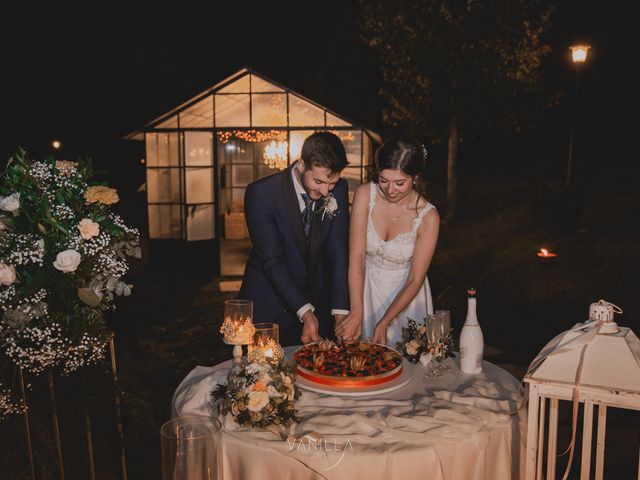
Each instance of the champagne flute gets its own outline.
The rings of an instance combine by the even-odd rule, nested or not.
[[[451,368],[448,364],[444,362],[447,352],[444,348],[450,348],[450,346],[446,346],[445,341],[451,330],[451,315],[449,310],[441,310],[436,310],[434,315],[440,319],[440,325],[442,348],[442,359],[439,367],[443,370],[450,370]]]
[[[426,376],[435,377],[441,376],[441,373],[435,368],[434,363],[439,358],[438,351],[439,347],[438,345],[441,335],[440,319],[434,315],[428,315],[426,322],[428,345],[429,349],[433,351],[433,359],[429,365],[429,370],[426,374]]]

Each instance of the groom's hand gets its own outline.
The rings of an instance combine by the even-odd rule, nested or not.
[[[309,309],[302,317],[303,322],[303,326],[301,338],[301,341],[305,344],[320,340],[318,332],[318,320],[313,311]]]
[[[347,341],[355,341],[359,339],[361,335],[362,323],[362,316],[356,312],[351,312],[349,315],[343,316],[336,315],[336,324],[335,333],[337,338],[343,338]]]

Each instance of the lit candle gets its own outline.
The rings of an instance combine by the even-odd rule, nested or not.
[[[256,332],[254,336],[253,345],[249,345],[248,359],[252,362],[262,363],[263,362],[275,363],[280,361],[284,356],[283,348],[279,345],[278,324],[255,324]]]

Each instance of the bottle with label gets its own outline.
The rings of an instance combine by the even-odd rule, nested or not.
[[[467,293],[468,301],[468,307],[466,320],[461,332],[459,344],[460,348],[460,365],[461,369],[464,373],[475,374],[482,372],[483,355],[484,343],[482,331],[478,322],[476,310],[476,289],[470,288]]]

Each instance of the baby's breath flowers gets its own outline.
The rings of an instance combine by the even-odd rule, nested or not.
[[[39,374],[53,367],[67,374],[100,361],[105,355],[105,347],[110,335],[105,325],[104,312],[115,308],[114,298],[131,294],[133,286],[121,280],[129,268],[129,257],[141,257],[138,230],[126,225],[122,219],[109,208],[119,200],[116,189],[101,185],[88,185],[92,174],[90,162],[47,159],[34,161],[20,148],[9,160],[5,174],[0,180],[0,364],[10,362],[29,374]],[[15,394],[0,378],[0,419],[11,413],[20,413],[19,405],[14,402]],[[16,370],[0,368],[0,372]]]

